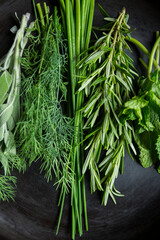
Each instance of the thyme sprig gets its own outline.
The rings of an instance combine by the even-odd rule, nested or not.
[[[126,49],[131,50],[126,42],[125,37],[130,35],[130,29],[127,22],[128,20],[128,16],[124,8],[117,18],[109,18],[107,14],[103,11],[107,23],[103,29],[106,30],[100,38],[95,43],[93,47],[94,51],[90,55],[85,57],[79,64],[79,67],[85,69],[88,73],[87,77],[82,78],[79,92],[84,89],[87,97],[86,103],[81,110],[86,120],[84,127],[86,131],[86,137],[87,143],[86,148],[88,151],[83,167],[83,173],[84,175],[88,167],[91,175],[91,191],[93,192],[97,189],[104,192],[102,200],[102,204],[106,205],[109,196],[116,202],[114,195],[121,196],[120,192],[116,190],[114,184],[120,169],[123,173],[123,162],[126,146],[130,154],[130,148],[136,154],[135,148],[132,142],[134,130],[128,121],[122,124],[119,117],[120,109],[124,103],[134,95],[134,89],[133,84],[134,76],[138,76],[133,65],[133,60],[126,54]],[[102,159],[102,150],[104,150],[106,156]]]

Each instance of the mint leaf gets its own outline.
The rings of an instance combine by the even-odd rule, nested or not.
[[[144,168],[147,168],[151,166],[153,162],[152,159],[150,150],[141,146],[139,146],[140,153],[139,156],[139,160],[141,164]]]
[[[158,154],[159,160],[160,158],[160,134],[157,139],[156,145],[156,149]]]

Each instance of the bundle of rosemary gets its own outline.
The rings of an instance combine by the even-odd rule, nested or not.
[[[20,92],[21,76],[20,59],[22,56],[24,48],[26,45],[31,31],[33,26],[32,22],[26,31],[26,28],[31,14],[27,13],[22,18],[20,27],[16,34],[13,44],[8,52],[0,62],[0,162],[4,172],[4,176],[1,169],[0,182],[0,199],[4,200],[13,199],[15,190],[13,185],[16,185],[16,177],[11,175],[11,171],[14,167],[20,171],[24,171],[26,167],[25,162],[18,157],[16,153],[16,147],[13,133],[15,128],[16,123],[20,117]]]
[[[109,196],[116,202],[114,195],[121,196],[120,192],[116,190],[114,184],[120,170],[123,174],[123,163],[126,146],[130,155],[131,155],[130,148],[136,155],[136,151],[132,141],[134,134],[134,128],[127,120],[122,124],[119,117],[121,106],[135,94],[133,84],[134,76],[138,76],[133,65],[133,61],[127,54],[125,50],[130,49],[125,40],[126,36],[130,36],[130,29],[127,23],[128,19],[124,8],[117,18],[110,18],[103,8],[99,7],[105,16],[104,20],[108,22],[103,28],[104,34],[95,43],[93,47],[93,51],[82,59],[79,64],[80,69],[85,69],[84,77],[81,81],[81,86],[78,91],[85,90],[87,101],[81,110],[85,120],[84,128],[86,133],[85,139],[87,143],[85,148],[88,152],[83,167],[83,173],[84,175],[88,167],[91,175],[91,191],[93,192],[98,189],[104,192],[102,200],[102,204],[106,205]],[[104,157],[101,150],[105,150],[105,155]]]

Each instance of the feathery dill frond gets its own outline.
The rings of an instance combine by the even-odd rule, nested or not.
[[[35,42],[35,37],[30,39],[31,45],[25,50],[23,59],[22,60],[23,73],[24,75],[22,83],[22,92],[21,96],[22,100],[22,116],[21,121],[17,124],[16,135],[18,154],[21,159],[24,159],[29,162],[29,165],[38,160],[42,161],[40,171],[44,173],[45,178],[49,181],[53,179],[53,175],[54,173],[56,186],[62,185],[67,189],[69,188],[72,182],[72,177],[69,158],[69,154],[71,150],[71,140],[73,132],[72,120],[63,114],[62,106],[66,98],[66,86],[63,81],[67,59],[66,49],[62,35],[61,25],[60,25],[56,9],[54,15],[49,18],[49,22],[44,26],[43,33],[38,33],[36,41]]]
[[[3,201],[9,201],[9,199],[15,200],[14,199],[15,192],[16,182],[16,177],[12,176],[8,176],[0,175],[0,199]]]

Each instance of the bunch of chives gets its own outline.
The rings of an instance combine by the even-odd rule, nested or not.
[[[83,105],[84,101],[84,95],[83,91],[76,93],[79,87],[78,83],[82,75],[82,71],[77,66],[83,55],[88,53],[87,52],[89,45],[91,33],[94,9],[95,0],[60,0],[60,7],[61,13],[64,29],[68,43],[68,54],[69,58],[68,75],[68,92],[68,96],[69,116],[74,118],[75,133],[72,140],[72,151],[70,156],[72,171],[73,169],[74,178],[71,189],[71,196],[72,218],[72,239],[74,239],[76,232],[76,228],[78,228],[79,235],[82,235],[82,214],[84,210],[85,224],[86,230],[88,230],[87,213],[86,201],[85,192],[85,184],[84,175],[82,178],[82,169],[84,158],[83,145],[79,143],[83,142],[83,121],[81,112],[79,111]],[[65,196],[65,192],[63,192],[63,195],[60,199],[61,208],[60,213],[57,231],[57,233],[59,228],[64,202]]]

